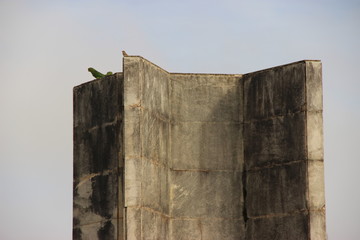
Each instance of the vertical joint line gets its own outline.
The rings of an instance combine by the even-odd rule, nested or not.
[[[120,138],[121,136],[120,142],[122,151],[120,160],[122,165],[122,187],[122,197],[122,201],[123,205],[118,207],[118,214],[120,214],[120,210],[119,208],[121,207],[122,215],[123,219],[122,222],[122,226],[120,226],[120,221],[118,217],[118,227],[122,227],[123,233],[123,240],[127,240],[127,210],[125,206],[125,120],[124,122],[125,116],[125,90],[124,92],[125,86],[126,77],[125,66],[125,60],[123,56],[122,61],[122,69],[123,75],[120,92],[122,100],[122,109],[121,107],[122,114],[121,112],[122,119],[120,131]],[[119,231],[118,233],[118,239],[119,237]]]
[[[245,230],[247,226],[247,222],[249,218],[248,218],[246,205],[247,199],[247,192],[246,188],[247,184],[246,185],[247,179],[246,181],[247,176],[247,172],[245,171],[243,171],[242,178],[242,183],[243,187],[242,185],[243,199],[244,199],[243,202],[243,216],[245,228]]]
[[[309,199],[310,201],[309,191],[308,164],[309,164],[308,159],[309,154],[308,153],[308,121],[308,98],[307,100],[308,95],[307,82],[308,78],[307,73],[307,63],[305,60],[304,66],[305,70],[304,73],[305,77],[304,82],[304,89],[305,89],[304,93],[305,109],[304,114],[305,119],[304,123],[305,127],[304,131],[305,133],[305,152],[306,154],[305,169],[306,192],[305,190],[306,198],[306,207],[308,210],[307,220],[308,230],[308,239],[310,240],[311,238],[311,233],[310,214]]]
[[[140,139],[139,137],[140,143],[139,141],[140,146],[140,150],[141,172],[140,194],[140,204],[139,202],[140,208],[140,239],[143,239],[143,211],[142,206],[143,198],[142,194],[143,184],[143,170],[144,168],[143,163],[143,159],[142,138],[142,127],[141,129],[142,123],[143,111],[139,111],[139,131]],[[144,64],[144,60],[140,57],[139,66],[139,89],[140,106],[142,106],[143,102],[143,93],[142,89],[143,87],[142,85],[145,79],[144,76],[143,68]]]
[[[242,123],[242,127],[240,128],[242,132],[242,148],[243,154],[242,152],[243,160],[243,164],[242,183],[243,203],[243,212],[242,210],[245,232],[246,232],[248,217],[246,203],[247,205],[247,173],[245,169],[245,160],[246,162],[245,155],[245,151],[244,147],[245,147],[244,141],[245,134],[244,136],[245,130],[244,119],[246,118],[245,113],[245,88],[244,79],[242,78],[240,83],[242,95],[242,110],[241,108],[242,113],[242,117],[241,121]]]

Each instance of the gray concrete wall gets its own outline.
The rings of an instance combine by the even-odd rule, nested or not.
[[[241,75],[180,74],[171,74],[171,133],[170,144],[171,148],[170,195],[170,239],[206,239],[210,240],[223,239],[244,239],[242,172],[243,161],[242,136],[242,89],[240,79]]]
[[[123,150],[122,146],[123,112],[123,78],[122,74],[118,73],[100,80],[97,80],[75,87],[73,92],[74,100],[74,177],[73,200],[73,239],[123,239],[117,237],[123,235],[123,169]]]
[[[317,61],[304,61],[244,75],[244,108],[245,112],[244,125],[245,170],[246,180],[246,210],[248,219],[246,223],[246,233],[247,239],[325,239],[325,211],[323,166],[322,107],[321,63]]]
[[[153,64],[140,57],[124,57],[124,80],[125,144],[125,201],[126,225],[126,239],[168,239],[169,229],[169,163],[169,135],[170,127],[169,80],[169,74]]]
[[[124,58],[124,73],[87,83],[74,88],[74,239],[197,239],[201,240],[234,239],[325,239],[325,210],[323,172],[321,63],[317,61],[304,61],[244,75],[200,74],[185,74],[169,73],[141,57],[131,56]]]

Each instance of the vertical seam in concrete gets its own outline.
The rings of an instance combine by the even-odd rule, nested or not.
[[[73,199],[72,206],[72,211],[74,217],[74,215],[75,209],[74,205],[75,201],[74,195],[75,196],[74,186],[75,174],[75,125],[76,121],[75,119],[77,115],[76,116],[75,109],[75,99],[76,99],[75,95],[76,93],[75,88],[74,86],[72,95],[73,99],[73,132],[73,144],[72,148],[73,152],[72,151],[73,161],[72,165],[73,169],[72,176],[73,177],[72,188]],[[74,239],[74,227],[75,223],[74,218],[73,216],[72,219],[72,239]]]
[[[142,123],[143,117],[143,113],[141,109],[140,108],[139,116],[140,114],[139,125],[139,129],[140,143],[139,141],[140,146],[141,172],[140,194],[140,238],[141,240],[143,239],[142,234],[143,236],[143,213],[142,204],[143,198],[142,194],[143,188],[143,171],[144,167],[143,162],[143,158],[142,139],[142,127],[143,121]],[[139,65],[139,92],[140,102],[140,106],[142,106],[143,98],[142,85],[144,80],[143,75],[143,60],[144,59],[140,58]]]
[[[244,79],[242,76],[240,79],[239,85],[242,96],[241,102],[242,101],[240,112],[242,116],[241,123],[242,127],[241,125],[240,131],[242,131],[242,136],[243,136],[241,140],[242,142],[242,152],[243,150],[242,156],[243,160],[242,165],[242,184],[243,212],[243,218],[244,226],[245,234],[244,232],[245,239],[247,238],[246,233],[247,223],[248,219],[247,212],[246,204],[247,190],[246,178],[247,174],[245,167],[245,148],[244,150],[245,133],[244,135],[245,129],[244,121],[245,117],[245,88]]]
[[[200,233],[200,240],[203,240],[203,236],[202,225],[201,219],[199,219],[198,224],[199,229]]]
[[[117,168],[116,173],[117,179],[116,177],[117,186],[116,184],[117,189],[116,200],[117,204],[116,205],[116,228],[117,229],[116,234],[116,239],[119,240],[120,224],[120,220],[119,222],[120,216],[120,208],[119,204],[120,192],[121,188],[120,187],[120,180],[119,182],[120,174],[120,164],[121,158],[119,152],[117,152]],[[121,134],[121,128],[118,133],[117,131],[117,140],[121,145],[121,137],[120,132]],[[117,97],[117,101],[119,101],[119,84],[118,86]],[[119,124],[118,117],[119,113],[117,112],[116,114],[117,124]],[[117,75],[115,75],[115,78],[118,83],[119,81],[119,79],[117,77]],[[121,111],[121,108],[118,110]],[[117,150],[119,151],[119,147]]]
[[[168,125],[168,133],[169,131],[168,138],[168,146],[167,163],[167,167],[166,171],[167,177],[167,192],[168,200],[167,198],[168,204],[168,214],[169,218],[168,219],[168,228],[167,235],[168,233],[167,239],[170,240],[171,234],[171,223],[170,225],[171,219],[171,211],[170,213],[171,207],[171,198],[170,194],[171,180],[171,172],[170,168],[172,163],[170,162],[172,158],[171,157],[171,149],[172,145],[171,140],[171,129],[172,109],[172,102],[170,98],[172,90],[171,79],[171,74],[169,73],[167,74],[168,88],[168,107],[169,107],[168,111],[168,116],[169,120]]]
[[[308,108],[308,104],[307,93],[308,95],[307,88],[307,65],[305,60],[304,65],[304,76],[305,74],[304,83],[304,96],[305,105],[304,118],[305,118],[304,123],[305,146],[305,151],[306,155],[305,160],[306,158],[305,165],[305,171],[306,191],[305,190],[306,197],[306,208],[308,209],[307,220],[308,230],[308,234],[307,238],[310,240],[311,238],[310,234],[311,232],[310,227],[311,229],[310,218],[310,212],[309,201],[310,197],[309,194],[308,167],[308,160],[309,162],[308,155],[308,141],[307,122]]]
[[[122,120],[123,121],[122,128],[122,138],[121,142],[122,146],[122,152],[123,170],[123,218],[123,240],[127,240],[127,209],[125,206],[125,164],[126,166],[125,157],[125,109],[125,82],[126,78],[125,73],[125,60],[123,56],[122,61],[123,79],[122,90],[121,88],[122,94],[122,109],[123,113]]]
[[[124,89],[125,85],[124,62],[124,58],[122,62],[123,68],[122,66],[123,72],[123,76],[119,91],[121,95],[121,104],[122,102],[121,111],[122,119],[120,132],[121,131],[120,137],[121,137],[120,141],[121,147],[121,157],[120,161],[121,161],[122,168],[120,168],[121,172],[121,180],[122,178],[121,184],[122,196],[121,194],[122,200],[122,206],[118,206],[118,210],[119,216],[120,214],[120,210],[122,215],[123,220],[121,225],[119,219],[118,222],[119,230],[121,227],[123,232],[122,236],[123,240],[126,240],[126,227],[127,215],[125,205],[125,146],[125,103],[125,93]],[[123,209],[119,209],[120,207]],[[118,233],[118,237],[119,239],[119,235]]]
[[[117,204],[117,224],[116,239],[119,240],[120,224],[120,206],[119,202],[120,196],[121,187],[120,186],[121,182],[119,180],[120,176],[121,178],[121,173],[119,163],[120,159],[117,159],[117,177],[116,182],[117,180],[117,194],[116,198]],[[121,145],[121,139],[118,139],[118,140],[120,143]],[[117,157],[120,158],[119,154],[117,154]],[[121,138],[119,133],[118,137]],[[121,133],[121,128],[120,131]]]

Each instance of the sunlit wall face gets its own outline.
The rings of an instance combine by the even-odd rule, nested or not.
[[[51,1],[1,0],[0,5],[0,187],[1,194],[0,215],[0,239],[14,240],[19,239],[71,239],[72,213],[72,87],[92,79],[86,68],[93,67],[103,72],[112,71],[122,71],[122,57],[121,50],[125,49],[129,54],[143,56],[172,72],[245,73],[303,59],[321,59],[323,64],[325,159],[325,175],[327,212],[327,228],[329,239],[357,239],[360,234],[358,226],[360,194],[357,188],[360,153],[357,149],[360,136],[358,124],[360,120],[360,84],[358,70],[360,51],[360,1],[235,1],[231,0],[219,1],[147,1],[143,0],[129,1]]]

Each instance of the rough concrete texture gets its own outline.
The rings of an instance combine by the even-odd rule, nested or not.
[[[125,235],[126,239],[168,239],[169,229],[169,143],[170,120],[169,91],[169,74],[165,71],[147,61],[138,57],[126,57],[124,60],[124,84],[125,142],[125,202],[126,226]],[[135,225],[139,225],[137,228],[131,228]]]
[[[246,235],[247,239],[325,239],[325,211],[323,161],[321,62],[317,61],[304,61],[243,75],[245,103],[244,149],[246,184],[246,205],[247,219]]]
[[[240,75],[180,74],[171,74],[171,89],[170,93],[171,107],[170,146],[171,150],[170,187],[170,239],[244,239],[242,174],[243,159],[242,138],[242,107]]]
[[[243,75],[219,74],[189,74],[169,73],[141,57],[131,56],[124,58],[123,72],[74,87],[74,204],[73,239],[126,239],[130,240],[157,239],[179,240],[258,239],[325,239],[325,202],[324,197],[321,65],[320,61],[303,61]]]
[[[123,75],[118,73],[101,80],[97,80],[78,86],[74,88],[74,156],[73,221],[73,239],[118,239],[118,236],[123,236],[123,186],[123,143],[123,111],[118,111],[123,108]]]

